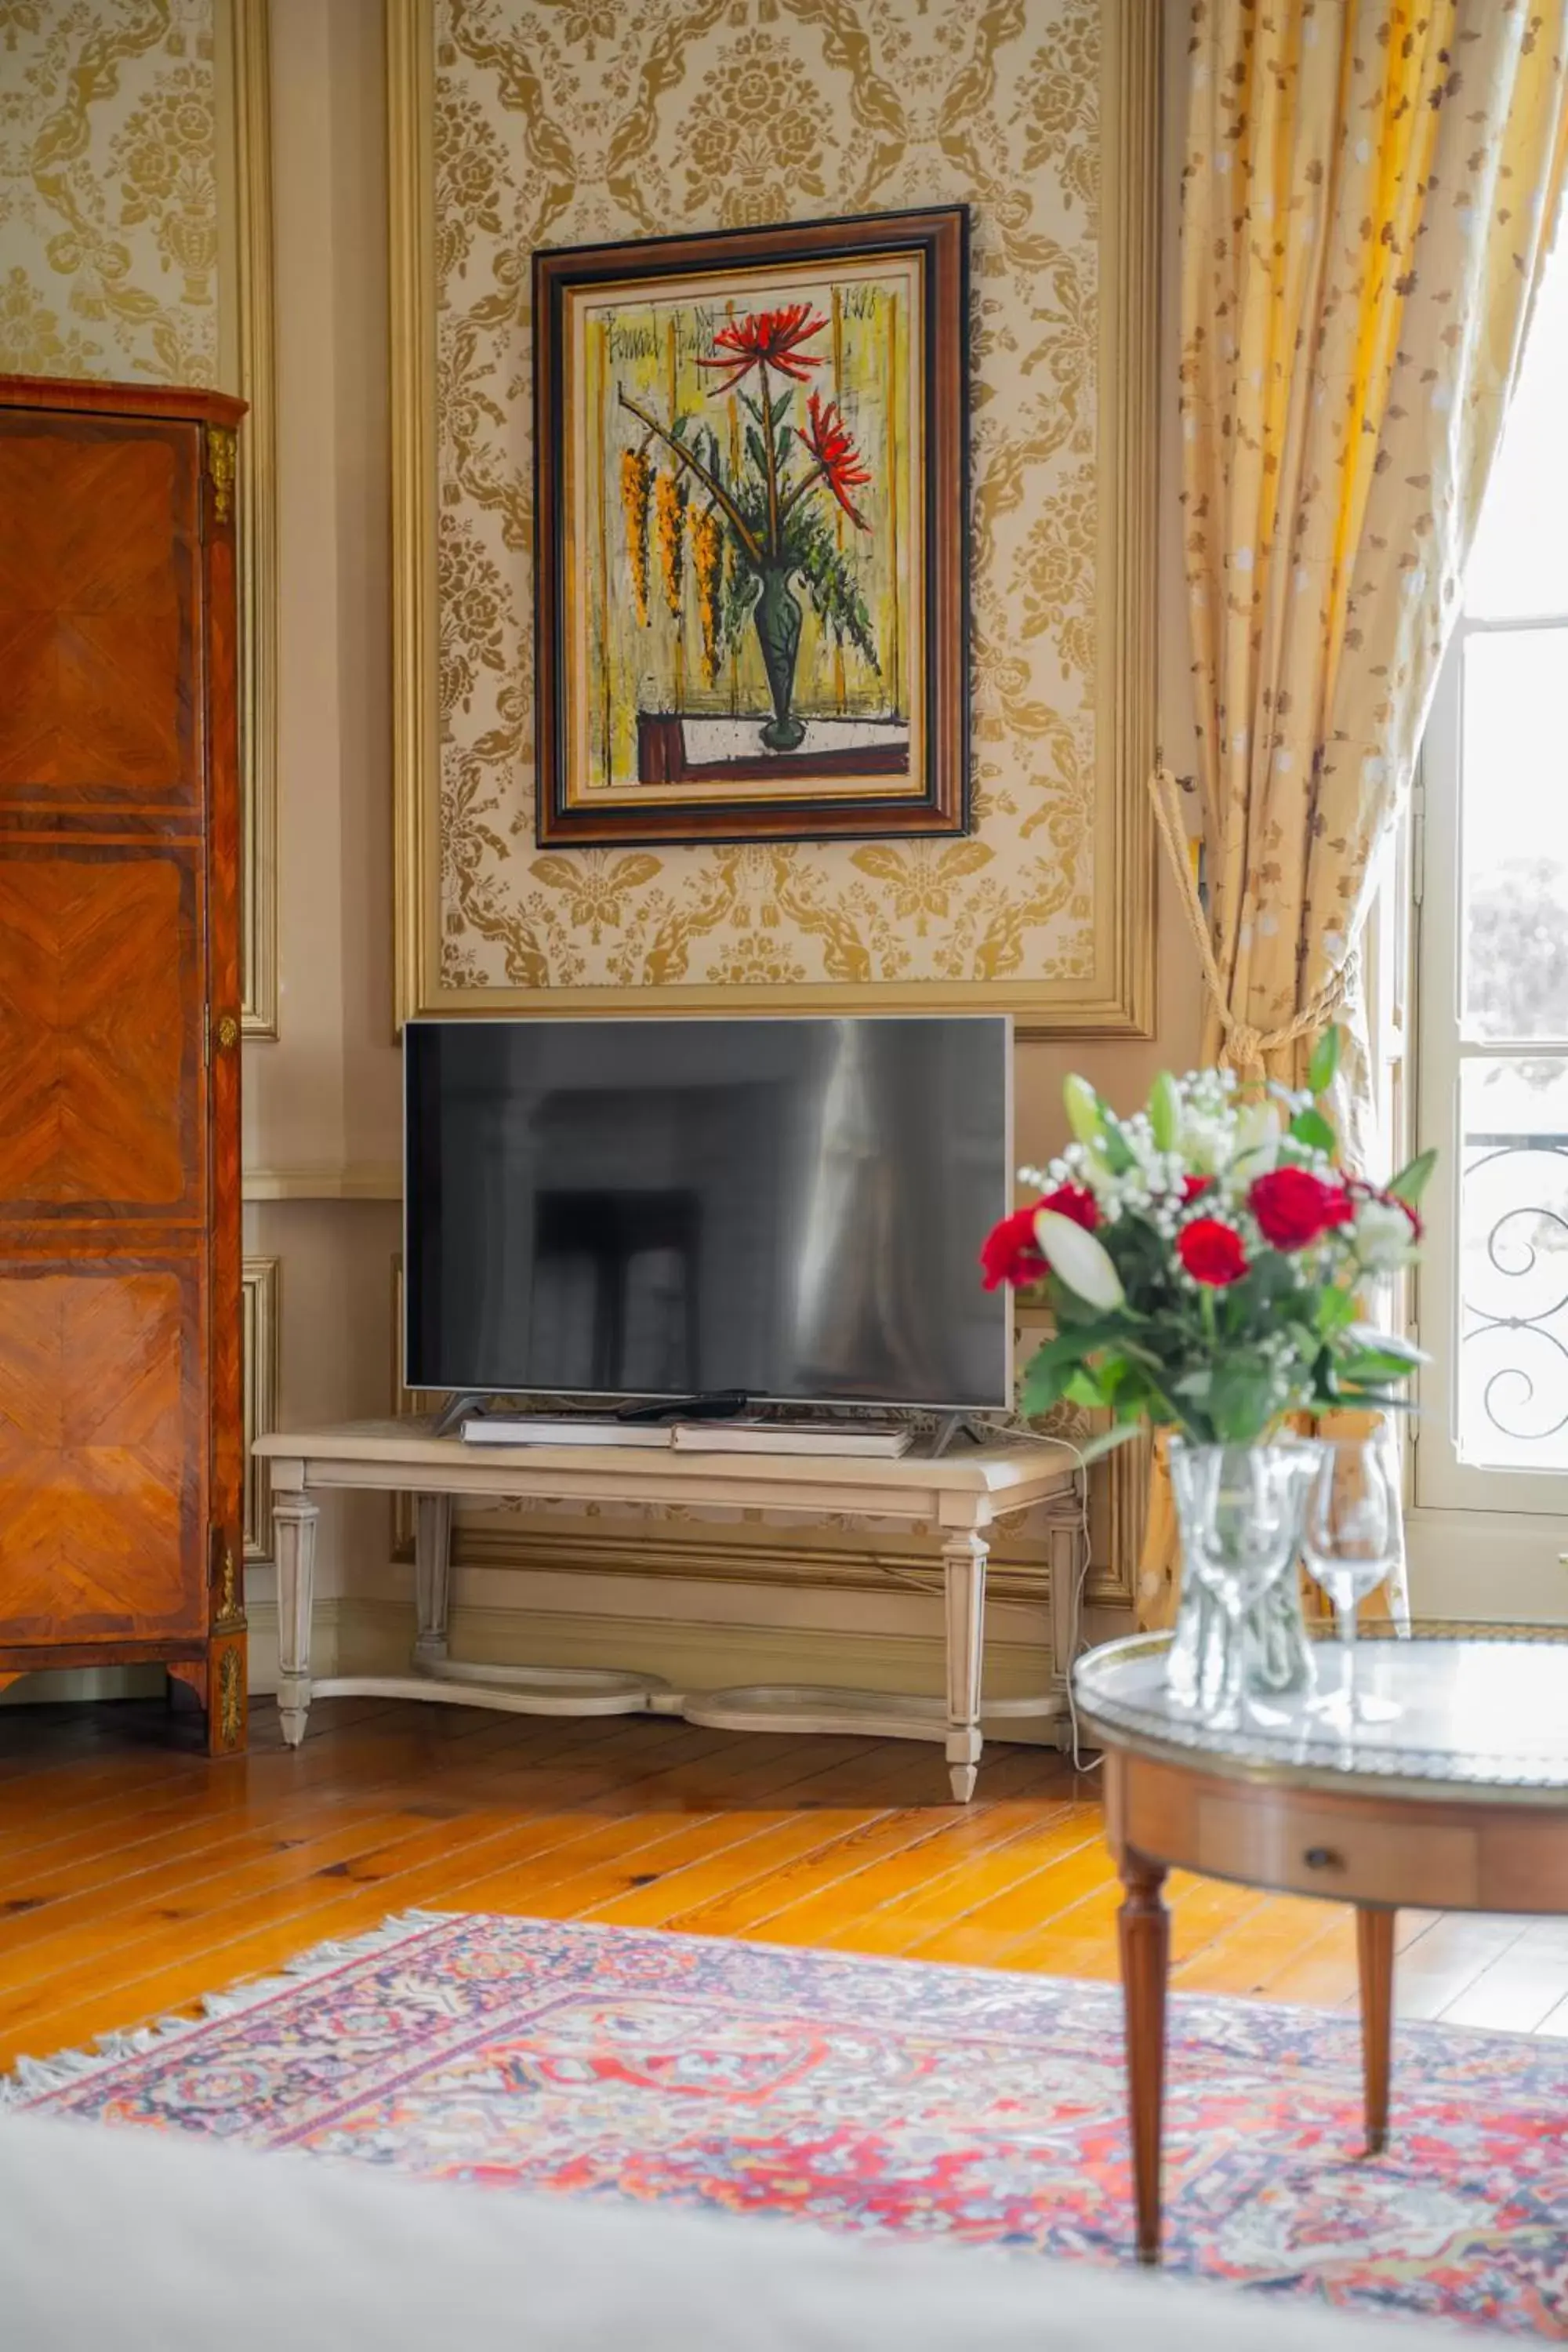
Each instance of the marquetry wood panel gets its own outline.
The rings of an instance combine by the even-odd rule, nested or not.
[[[186,424],[52,416],[24,409],[0,419],[0,796],[34,800],[55,793],[110,803],[153,800],[199,806],[202,797],[198,607],[200,433]]]
[[[5,1092],[0,1128],[0,1219],[55,1213],[198,1215],[203,1204],[200,1066],[204,987],[201,950],[199,851],[178,845],[135,844],[119,847],[0,842],[0,1066]]]
[[[199,1252],[182,1256],[102,1259],[77,1265],[12,1257],[0,1266],[0,1645],[51,1642],[67,1621],[75,1639],[195,1634],[205,1627],[203,1465],[189,1438],[201,1420],[203,1284]]]
[[[234,523],[238,401],[172,388],[0,377],[0,1683],[41,1667],[162,1662],[203,1701],[213,1750],[240,1748],[246,1735],[239,1134],[238,644]]]

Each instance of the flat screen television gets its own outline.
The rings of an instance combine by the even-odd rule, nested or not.
[[[1007,1295],[983,1290],[976,1259],[984,1236],[1011,1203],[1011,1034],[1004,1017],[416,1021],[405,1028],[405,1360],[407,1383],[422,1390],[658,1400],[736,1391],[761,1401],[1001,1408],[1011,1402],[1011,1320]]]

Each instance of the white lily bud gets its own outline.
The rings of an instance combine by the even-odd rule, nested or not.
[[[1266,1098],[1242,1104],[1236,1115],[1233,1167],[1244,1162],[1248,1180],[1272,1170],[1278,1159],[1283,1126],[1279,1105]]]
[[[1115,1265],[1102,1244],[1072,1219],[1054,1211],[1043,1210],[1035,1216],[1035,1235],[1041,1254],[1067,1287],[1087,1305],[1107,1313],[1124,1304],[1124,1292]]]

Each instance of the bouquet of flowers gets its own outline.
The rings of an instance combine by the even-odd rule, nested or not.
[[[1418,1349],[1363,1320],[1368,1286],[1414,1260],[1422,1234],[1417,1204],[1436,1155],[1426,1151],[1381,1189],[1343,1172],[1322,1100],[1338,1069],[1339,1033],[1331,1029],[1316,1047],[1306,1091],[1242,1086],[1228,1070],[1158,1076],[1143,1110],[1120,1118],[1081,1076],[1068,1079],[1064,1097],[1073,1139],[1047,1170],[1020,1171],[1041,1196],[995,1226],[981,1252],[986,1285],[1041,1290],[1056,1328],[1026,1367],[1021,1407],[1033,1417],[1063,1402],[1110,1411],[1113,1425],[1086,1451],[1102,1452],[1148,1423],[1174,1429],[1195,1444],[1259,1443],[1288,1415],[1351,1407],[1386,1409],[1400,1402],[1394,1391],[1423,1359]]]

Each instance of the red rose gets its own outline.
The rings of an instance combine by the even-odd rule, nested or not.
[[[1327,1181],[1303,1168],[1285,1166],[1258,1177],[1249,1188],[1248,1202],[1266,1238],[1276,1248],[1288,1251],[1304,1248],[1332,1228],[1350,1223],[1355,1212],[1352,1196],[1344,1183]]]
[[[1209,1190],[1214,1181],[1211,1176],[1186,1173],[1182,1181],[1183,1204],[1189,1204]]]
[[[1066,1182],[1041,1198],[1036,1210],[1047,1210],[1064,1215],[1088,1232],[1095,1231],[1101,1220],[1094,1194],[1087,1187]]]
[[[1249,1271],[1242,1238],[1233,1227],[1215,1218],[1205,1217],[1195,1220],[1182,1230],[1177,1239],[1177,1251],[1185,1271],[1196,1281],[1212,1287],[1226,1287],[1242,1278]]]
[[[1047,1266],[1035,1240],[1034,1226],[1037,1207],[1019,1209],[1000,1222],[987,1236],[980,1255],[985,1289],[992,1292],[1005,1283],[1017,1288],[1043,1279]]]

